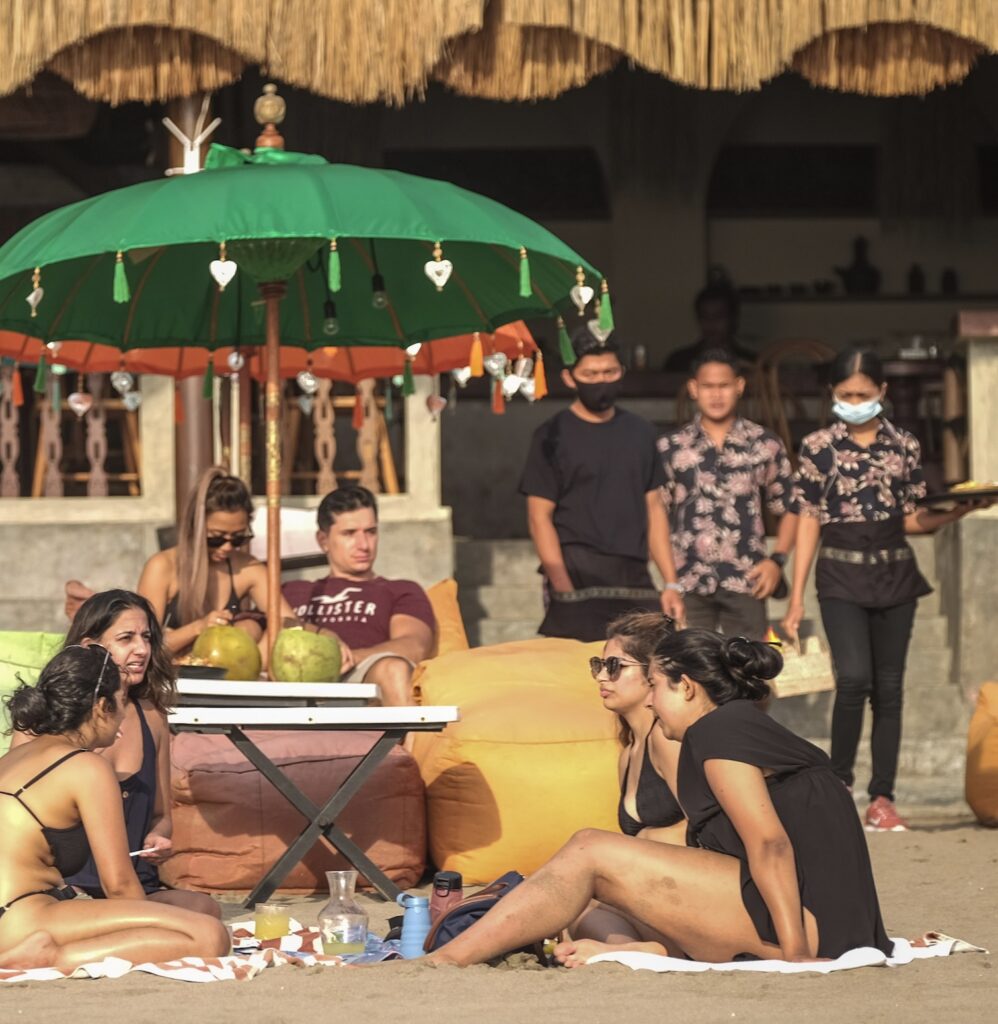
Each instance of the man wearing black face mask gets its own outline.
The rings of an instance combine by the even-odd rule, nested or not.
[[[572,337],[575,364],[562,370],[562,380],[577,396],[570,406],[547,421],[535,432],[519,489],[527,496],[528,523],[544,575],[547,612],[538,632],[544,635],[589,641],[603,639],[607,623],[622,612],[638,608],[661,611],[680,620],[684,611],[672,556],[665,513],[658,491],[665,479],[655,446],[655,430],[647,421],[615,406],[624,370],[613,333],[601,340],[584,325]],[[648,573],[649,556],[654,560],[667,584],[660,596]]]

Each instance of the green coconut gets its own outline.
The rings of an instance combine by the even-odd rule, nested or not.
[[[226,679],[255,681],[260,675],[262,663],[260,652],[256,642],[243,630],[231,625],[210,626],[197,637],[192,649],[192,655],[212,666],[224,668],[226,672]]]
[[[340,643],[333,637],[307,631],[300,627],[283,629],[278,635],[273,648],[270,663],[270,675],[273,680],[292,682],[334,682],[339,680],[342,661]]]

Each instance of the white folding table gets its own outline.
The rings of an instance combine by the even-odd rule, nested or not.
[[[388,900],[394,902],[400,890],[336,824],[337,817],[389,752],[408,732],[437,732],[459,719],[459,709],[453,706],[413,707],[343,706],[347,703],[365,702],[377,695],[377,687],[367,684],[301,684],[184,679],[179,681],[180,705],[168,716],[172,731],[223,734],[306,819],[306,826],[245,900],[247,908],[266,900],[318,839],[322,836]],[[246,735],[245,729],[333,731],[364,730],[383,732],[376,742],[320,808]]]

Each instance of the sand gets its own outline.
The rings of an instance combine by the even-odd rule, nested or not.
[[[268,970],[251,982],[189,984],[138,974],[115,980],[75,980],[0,987],[0,1018],[4,1023],[46,1021],[209,1024],[300,1024],[304,1021],[405,1021],[409,1024],[494,1021],[503,1024],[689,1022],[845,1024],[890,1021],[900,1024],[970,1023],[998,1021],[998,976],[992,955],[967,954],[890,969],[866,969],[829,976],[657,975],[608,964],[575,970],[516,967],[435,968],[415,963],[365,969]],[[968,817],[921,818],[922,828],[907,834],[872,834],[870,844],[888,933],[911,937],[934,928],[998,952],[998,832],[973,826]],[[396,911],[376,898],[363,897],[374,929]],[[302,899],[293,912],[305,923],[312,923],[324,899]],[[236,904],[225,907],[228,921],[247,916]]]

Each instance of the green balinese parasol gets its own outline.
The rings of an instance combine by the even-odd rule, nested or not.
[[[281,339],[308,349],[332,345],[407,345],[477,331],[490,331],[511,321],[576,309],[581,316],[602,283],[601,326],[612,327],[609,297],[597,271],[546,229],[496,202],[450,184],[396,172],[330,164],[320,157],[260,147],[252,155],[213,145],[202,173],[148,182],[110,192],[49,213],[22,230],[0,249],[0,329],[54,342],[84,340],[127,349],[191,345],[209,348],[267,346],[268,635],[271,645],[278,629],[280,463],[278,358]],[[335,340],[327,332],[331,319],[338,325]]]

